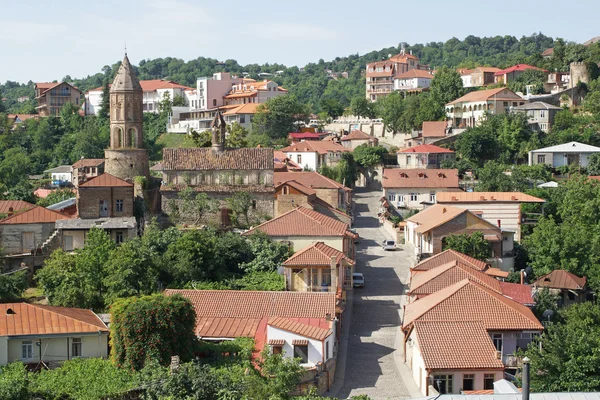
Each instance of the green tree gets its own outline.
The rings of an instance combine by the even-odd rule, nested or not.
[[[294,95],[283,95],[269,99],[266,103],[259,105],[252,121],[253,125],[253,133],[259,135],[264,134],[268,135],[271,139],[286,139],[289,133],[297,129],[297,122],[303,121],[307,121],[307,112],[304,106],[298,100]]]
[[[590,176],[596,176],[600,175],[600,153],[593,153],[595,154],[591,154],[588,158],[588,164],[587,171]]]
[[[247,142],[248,131],[241,125],[237,122],[227,125],[226,140],[226,147],[231,148],[244,148],[248,147],[248,140]]]
[[[430,86],[430,94],[431,100],[443,110],[446,104],[460,97],[465,93],[462,80],[460,74],[454,69],[446,67],[440,67],[436,72]]]
[[[547,79],[547,73],[543,71],[534,69],[526,69],[515,79],[509,83],[508,87],[515,92],[527,93],[527,86],[530,86],[530,94],[541,94],[545,92],[544,88],[544,84]]]
[[[240,269],[249,272],[268,272],[277,271],[277,268],[288,258],[293,254],[293,250],[285,243],[274,241],[267,235],[261,232],[256,232],[248,237],[248,239],[253,257],[251,261],[240,264]]]
[[[197,147],[210,147],[212,144],[212,138],[211,131],[208,129],[199,132],[193,129],[192,129],[190,133],[191,136],[193,141]]]
[[[394,92],[378,100],[376,107],[378,115],[382,120],[386,129],[394,134],[402,131],[404,124],[403,116],[405,109],[404,100],[400,92]]]
[[[342,115],[344,111],[344,106],[337,99],[333,98],[322,98],[320,102],[320,107],[331,119],[335,119]]]
[[[466,234],[451,234],[446,237],[444,249],[443,250],[451,249],[470,256],[479,260],[485,261],[490,257],[491,251],[490,243],[484,239],[482,232],[475,232],[470,235]]]
[[[5,114],[7,112],[6,108],[4,104],[2,93],[1,89],[0,92],[0,112],[1,114]]]
[[[600,354],[597,350],[600,346],[600,308],[594,303],[581,303],[562,309],[559,316],[560,322],[549,324],[540,339],[539,345],[535,343],[529,346],[525,354],[531,361],[531,391],[536,392],[592,392],[600,390]]]
[[[37,198],[36,204],[42,207],[46,207],[74,197],[76,196],[72,189],[68,188],[64,188],[53,191],[47,197],[43,198]]]
[[[23,291],[28,287],[27,275],[23,270],[18,272],[8,273],[4,274],[0,274],[0,303],[12,302],[21,298]]]
[[[178,94],[174,96],[172,104],[173,107],[185,107],[186,105],[186,101],[184,97]]]
[[[487,161],[497,159],[500,149],[496,133],[487,126],[478,126],[480,127],[470,128],[458,136],[455,143],[455,148],[457,153],[460,157],[480,166],[482,166]]]
[[[369,168],[383,163],[383,156],[389,152],[382,146],[368,146],[367,143],[359,146],[354,149],[352,154],[354,159],[358,165],[365,168]]]
[[[191,187],[187,187],[179,193],[180,203],[172,202],[171,205],[171,210],[179,214],[181,219],[190,221],[195,225],[199,225],[203,220],[206,214],[214,212],[218,209],[218,200],[211,198],[205,193],[197,193]]]
[[[242,191],[233,193],[230,197],[225,200],[228,206],[232,211],[232,222],[235,226],[240,228],[244,227],[248,227],[251,225],[249,213],[256,201],[250,193],[245,191]],[[241,217],[244,217],[242,222]]]
[[[374,104],[363,96],[359,96],[352,99],[350,106],[350,110],[352,114],[359,117],[372,119],[376,118],[375,108]]]
[[[505,174],[507,167],[506,165],[493,161],[488,161],[484,166],[484,167],[477,170],[478,183],[475,187],[476,191],[487,192],[507,192],[514,191],[514,184],[512,176]]]
[[[104,84],[101,96],[100,107],[97,115],[101,119],[105,120],[109,120],[110,112],[110,89],[108,81]]]
[[[26,367],[22,362],[15,362],[4,366],[0,366],[0,398],[4,400],[30,400],[32,397],[29,389],[29,385]]]
[[[553,293],[547,288],[545,287],[538,290],[535,294],[535,303],[534,313],[538,319],[544,323],[548,322],[548,318],[544,318],[544,314],[547,310],[551,310],[556,314],[558,310],[559,295]]]
[[[172,355],[179,355],[182,361],[188,361],[192,358],[196,340],[194,331],[196,314],[190,301],[178,295],[166,296],[158,294],[147,296],[118,299],[111,307],[111,358],[117,366],[133,370],[141,370],[149,360],[156,360],[162,365],[168,365]]]

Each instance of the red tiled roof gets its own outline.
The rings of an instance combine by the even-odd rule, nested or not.
[[[516,283],[503,282],[499,282],[502,294],[507,297],[521,304],[531,306],[535,305],[532,295],[532,286],[528,285],[523,285]]]
[[[399,79],[421,78],[433,79],[434,76],[429,72],[424,70],[417,69],[413,69],[398,75],[394,78]]]
[[[204,338],[226,338],[249,337],[254,337],[261,322],[261,318],[248,318],[226,317],[221,318],[211,317],[210,318],[197,316],[196,321],[196,327],[195,332],[197,337]]]
[[[458,179],[458,169],[406,169],[386,168],[383,172],[383,177],[382,184],[384,188],[459,188]]]
[[[222,115],[226,116],[230,115],[249,114],[255,114],[257,111],[257,109],[260,105],[260,103],[246,103],[248,104],[243,104],[238,106],[237,108],[233,108],[227,111]]]
[[[436,199],[437,203],[453,203],[492,202],[507,202],[530,203],[544,203],[546,200],[520,192],[438,192],[436,195]]]
[[[522,98],[513,92],[509,89],[504,87],[499,88],[484,90],[479,90],[471,92],[447,104],[451,105],[464,102],[479,102],[486,101],[492,98],[499,100],[509,99],[522,100]]]
[[[18,213],[17,212],[30,209],[36,206],[32,204],[21,200],[0,200],[0,214],[7,214],[10,212]]]
[[[274,171],[281,172],[295,171],[298,172],[303,171],[303,168],[296,163],[291,160],[286,154],[278,150],[274,150]]]
[[[547,274],[542,276],[533,283],[534,286],[559,289],[576,290],[580,290],[584,288],[586,284],[586,277],[579,277],[574,274],[564,270],[555,270]]]
[[[333,333],[330,329],[325,329],[289,319],[280,317],[273,317],[268,319],[268,325],[273,327],[313,339],[322,341]]]
[[[321,139],[321,137],[325,135],[323,134],[312,132],[291,132],[290,134],[289,132],[289,137],[293,139]]]
[[[260,231],[265,233],[270,236],[311,236],[315,237],[334,236],[347,236],[352,234],[348,230],[348,224],[315,211],[302,207],[298,207],[277,217],[265,222],[246,232],[242,235],[249,235],[256,231]]]
[[[39,335],[96,332],[100,331],[104,332],[108,332],[107,326],[101,321],[99,317],[90,310],[74,308],[56,307],[44,305],[24,303],[6,303],[0,305],[0,336],[21,335]]]
[[[345,136],[340,139],[341,141],[362,140],[368,140],[374,142],[378,142],[378,139],[366,133],[359,130],[354,130]]]
[[[509,272],[504,271],[498,268],[489,268],[485,270],[484,273],[490,276],[501,278],[506,278],[509,276]]]
[[[497,356],[496,349],[482,322],[469,320],[457,320],[453,321],[443,320],[420,321],[415,321],[415,331],[420,351],[425,367],[428,371],[443,370],[468,370],[472,369],[503,370],[504,366]]]
[[[280,183],[278,183],[275,187],[276,191],[280,186],[285,185],[287,185],[295,189],[308,196],[312,195],[316,195],[316,191],[297,182],[292,180]]]
[[[24,212],[10,216],[0,221],[0,224],[10,225],[11,224],[24,224],[47,223],[52,223],[58,220],[69,219],[72,217],[64,214],[38,206],[34,206],[34,207]]]
[[[398,150],[398,153],[454,153],[453,151],[445,148],[430,144],[423,144],[405,149]]]
[[[351,152],[352,150],[331,141],[315,141],[312,140],[308,141],[304,141],[297,143],[291,145],[280,150],[283,152],[316,152],[322,155],[326,154],[330,152]]]
[[[445,137],[446,135],[445,131],[447,127],[447,121],[424,121],[422,128],[422,137]]]
[[[406,328],[417,320],[474,320],[481,321],[487,330],[543,330],[542,326],[529,308],[467,279],[466,279],[407,305],[404,314],[403,327]]]
[[[554,54],[554,50],[553,48],[549,48],[545,50],[544,50],[541,54],[542,57],[551,56]]]
[[[468,279],[496,292],[501,293],[500,281],[458,261],[451,261],[451,262],[418,274],[413,275],[410,284],[410,289],[409,294],[414,295],[430,295],[438,291],[463,280]]]
[[[340,264],[341,260],[345,261],[349,264],[353,265],[354,261],[347,257],[344,253],[321,242],[317,242],[299,251],[294,254],[283,263],[284,266],[292,267],[293,266],[312,266],[316,267],[318,266],[327,267],[331,266],[331,257],[336,257],[336,264]]]
[[[416,272],[429,270],[448,263],[452,261],[458,261],[479,271],[483,271],[488,268],[488,264],[482,261],[451,249],[449,249],[428,258],[420,262],[411,269]]]
[[[85,182],[80,184],[79,187],[133,187],[133,184],[132,184],[107,173],[104,173],[100,175],[92,178]]]
[[[165,148],[163,151],[163,171],[180,170],[261,170],[265,169],[273,171],[274,163],[273,149],[267,148],[251,148],[227,149],[222,153],[216,153],[210,148]]]
[[[279,183],[291,180],[298,182],[307,187],[318,189],[337,189],[352,190],[335,181],[316,172],[310,171],[305,171],[301,172],[274,172],[274,182],[276,186]]]
[[[533,69],[535,70],[547,72],[547,71],[541,68],[540,68],[526,64],[518,64],[496,72],[495,75],[502,75],[510,73],[517,71],[524,71],[528,69]]]
[[[91,167],[96,167],[101,165],[105,163],[105,159],[80,159],[72,165],[72,167],[78,169],[78,168]]]
[[[477,67],[472,71],[478,70],[481,72],[492,72],[494,73],[499,71],[502,69],[495,67]]]

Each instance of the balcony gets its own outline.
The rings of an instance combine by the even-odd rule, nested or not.
[[[511,355],[502,355],[502,361],[505,367],[510,368],[516,368],[521,367],[522,363],[522,359],[513,354]]]
[[[388,94],[392,92],[393,90],[393,88],[386,88],[384,89],[372,89],[368,90],[368,93],[384,93]]]

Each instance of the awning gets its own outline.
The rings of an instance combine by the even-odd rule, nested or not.
[[[299,340],[301,339],[295,339],[297,340],[293,340],[292,343],[294,345],[303,346],[307,346],[309,342],[309,341],[305,339]]]
[[[285,340],[281,339],[270,339],[268,343],[269,345],[274,346],[282,346],[285,344]]]

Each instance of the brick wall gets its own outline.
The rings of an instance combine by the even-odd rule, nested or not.
[[[313,188],[317,193],[318,197],[325,201],[333,207],[336,208],[338,207],[338,189],[319,189]]]
[[[80,218],[87,219],[100,218],[100,211],[99,204],[100,200],[108,200],[108,217],[129,217],[133,216],[134,206],[133,207],[134,197],[134,187],[80,187],[77,199],[77,207]],[[123,200],[123,212],[116,212],[116,200]]]
[[[466,228],[467,220],[467,212],[462,214],[453,219],[436,228],[431,232],[433,236],[432,240],[433,242],[433,254],[437,254],[444,250],[441,248],[443,247],[442,240],[447,236],[459,230]]]
[[[300,206],[312,209],[312,207],[308,201],[308,196],[301,194],[286,194],[288,195],[279,194],[275,202],[275,217],[277,217]]]

